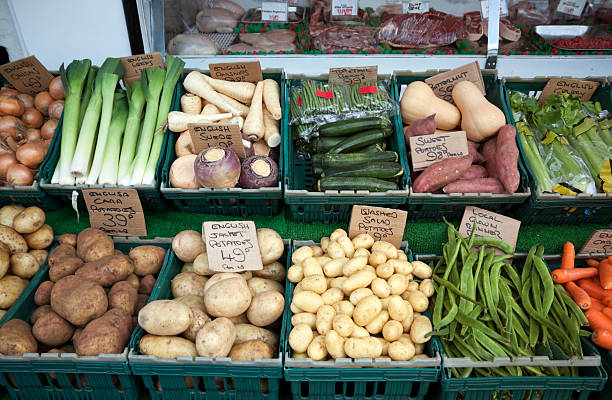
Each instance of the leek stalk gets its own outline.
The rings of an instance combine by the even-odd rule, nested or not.
[[[131,176],[131,169],[141,125],[141,121],[145,102],[142,86],[142,82],[138,81],[127,87],[127,99],[129,106],[129,112],[122,144],[121,149],[121,153],[119,161],[119,171],[118,184],[122,186],[126,186],[130,184]]]
[[[156,130],[153,137],[153,141],[143,177],[142,184],[149,185],[153,184],[155,180],[155,175],[157,163],[160,157],[161,150],[166,129],[168,114],[170,110],[172,100],[176,85],[184,67],[185,63],[180,58],[171,56],[166,56],[167,70],[162,92],[159,104],[156,125]]]
[[[61,142],[60,155],[56,169],[59,169],[58,183],[70,185],[74,183],[74,178],[69,171],[75,150],[79,128],[79,116],[82,92],[91,64],[90,60],[87,59],[83,60],[74,60],[65,70],[63,63],[60,68],[62,82],[66,94],[65,101]]]
[[[156,119],[158,112],[160,95],[163,87],[166,71],[156,66],[155,68],[148,68],[141,71],[143,90],[146,100],[146,107],[142,130],[137,146],[134,162],[134,166],[130,182],[131,185],[138,185],[142,183],[144,175],[146,164],[148,160],[154,132],[156,128]]]
[[[87,77],[87,81],[86,81],[83,94],[81,100],[79,115],[79,128],[80,130],[85,113],[93,91],[93,87],[96,75],[96,69],[90,67]]]
[[[128,103],[123,92],[115,93],[112,113],[112,117],[109,128],[108,135],[102,168],[97,182],[102,185],[106,184],[113,185],[117,185],[119,158],[121,144],[121,140],[125,130],[128,117]]]

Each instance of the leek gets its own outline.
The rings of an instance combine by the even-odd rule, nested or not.
[[[171,56],[166,56],[167,70],[158,110],[157,120],[156,124],[157,128],[154,134],[153,141],[150,152],[143,179],[141,184],[149,185],[153,184],[155,179],[155,174],[157,163],[159,159],[166,129],[168,114],[170,110],[172,100],[176,85],[184,67],[185,63],[180,58]]]
[[[97,72],[91,97],[80,129],[78,141],[70,167],[70,171],[77,181],[77,183],[85,183],[89,170],[95,141],[103,103],[103,91],[108,94],[109,90],[113,95],[117,82],[113,77],[109,77],[108,74],[112,74],[120,68],[123,68],[118,58],[107,58]],[[111,106],[109,112],[112,112],[112,99]]]
[[[56,167],[59,171],[58,183],[70,185],[74,183],[74,179],[70,172],[70,164],[74,155],[79,127],[79,115],[82,91],[91,65],[91,61],[87,59],[83,60],[74,60],[65,71],[63,63],[60,68],[61,79],[66,93],[64,111],[61,144],[59,161]]]
[[[129,112],[122,144],[121,149],[121,153],[119,161],[119,171],[118,184],[122,186],[126,186],[130,184],[131,176],[131,169],[140,129],[145,100],[141,82],[137,81],[127,88],[127,99],[129,106]]]
[[[154,132],[156,128],[156,119],[158,111],[160,95],[163,88],[166,71],[156,66],[155,68],[148,68],[141,71],[142,79],[141,79],[146,100],[146,108],[141,135],[138,142],[130,184],[133,185],[138,185],[142,183],[146,165],[148,159]]]
[[[86,110],[92,94],[94,81],[96,76],[96,69],[90,67],[87,77],[87,81],[86,81],[83,94],[81,100],[79,115],[79,129],[80,129]]]
[[[102,168],[97,182],[102,185],[106,184],[117,185],[119,158],[122,137],[126,128],[126,122],[128,118],[128,103],[123,92],[120,92],[115,95],[114,99],[111,123],[110,124]]]
[[[115,93],[115,89],[119,80],[120,76],[116,74],[112,74],[104,73],[102,80],[102,100],[103,98],[101,117],[96,146],[95,148],[93,161],[86,181],[87,184],[92,185],[96,183],[98,179],[106,153],[108,135],[113,109]]]

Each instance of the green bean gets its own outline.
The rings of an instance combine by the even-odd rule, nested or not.
[[[529,366],[524,366],[525,369],[531,372],[532,375],[539,376],[545,376],[547,375],[543,373],[539,367]]]
[[[535,346],[538,340],[539,336],[539,324],[535,320],[534,318],[530,318],[529,329],[529,343],[531,347]]]
[[[529,344],[530,343],[529,338],[527,335],[523,326],[517,319],[513,319],[512,327],[514,331],[525,344]],[[517,316],[518,318],[518,313]]]
[[[504,272],[505,271],[516,288],[519,292],[521,289],[521,280],[515,268],[514,269],[511,265],[507,263],[503,263]]]
[[[513,258],[513,254],[503,254],[495,257],[492,262],[494,263],[492,264],[496,264],[499,262],[509,259]]]
[[[480,344],[494,355],[494,357],[507,357],[509,356],[503,348],[497,343],[486,335],[484,334],[476,334],[474,336],[477,342],[481,343]]]
[[[474,287],[473,266],[476,261],[478,257],[478,253],[475,252],[470,254],[467,258],[466,262],[462,266],[460,277],[460,285],[459,289],[464,293],[466,293],[469,297],[472,292],[472,288]],[[468,314],[473,308],[473,303],[468,303],[465,299],[461,299],[459,303],[459,308],[463,313]]]
[[[536,273],[532,270],[530,275],[531,277],[531,288],[532,296],[534,303],[534,307],[537,312],[544,317],[547,315],[543,311],[543,305],[541,295],[541,290],[540,281]]]
[[[482,357],[477,354],[475,350],[478,347],[470,346],[466,343],[460,338],[458,338],[452,343],[454,343],[459,353],[463,357],[467,357],[475,361],[482,361]]]
[[[484,245],[497,248],[501,250],[507,254],[513,254],[514,252],[511,246],[507,244],[507,243],[500,239],[489,237],[480,236],[476,236],[473,241],[473,246],[480,246]]]
[[[499,282],[500,278],[501,270],[503,264],[501,263],[494,264],[491,270],[490,279],[491,283],[491,287],[493,302],[496,307],[499,302]]]
[[[493,302],[491,287],[490,275],[488,271],[491,265],[487,263],[483,264],[481,280],[483,285],[484,295],[485,295],[484,300],[486,307],[494,322],[498,330],[501,331],[503,330],[503,326],[499,317],[496,306]]]
[[[456,317],[457,322],[461,323],[463,325],[467,325],[471,328],[481,331],[491,337],[501,342],[505,342],[508,341],[492,329],[487,326],[483,323],[477,320],[471,318],[464,314],[459,310]]]
[[[438,327],[442,318],[443,305],[445,293],[445,288],[446,287],[442,286],[436,289],[436,293],[433,313],[432,320],[434,327]]]
[[[568,311],[564,301],[563,302],[563,297],[562,293],[566,293],[565,290],[561,284],[554,284],[554,288],[556,297],[556,301],[553,302],[553,307],[556,306],[562,308],[563,313],[568,314]]]
[[[446,287],[449,291],[460,297],[469,301],[477,305],[481,305],[484,309],[485,308],[484,304],[475,300],[475,299],[470,298],[462,293],[450,282],[444,279],[434,275],[435,276],[432,276],[434,280],[442,286]]]
[[[530,250],[527,257],[522,270],[521,279],[521,283],[523,287],[525,285],[527,280],[530,279],[531,268],[533,261],[533,257],[537,248],[536,246],[533,246]]]
[[[435,329],[440,329],[445,326],[450,324],[454,319],[459,309],[456,304],[453,297],[449,295],[449,297],[451,301],[451,308],[448,312],[445,317],[438,322],[438,324],[435,324]]]
[[[546,266],[544,262],[541,258],[537,257],[534,260],[534,265],[539,276],[544,290],[542,301],[543,305],[542,313],[545,315],[549,312],[555,297],[554,284]]]

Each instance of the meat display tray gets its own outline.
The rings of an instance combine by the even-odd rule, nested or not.
[[[205,33],[205,36],[206,35],[217,42],[220,46],[221,47],[221,51],[225,51],[236,39],[238,35],[237,33]]]
[[[571,39],[576,37],[593,38],[608,35],[608,33],[599,28],[586,25],[540,25],[535,28],[537,34],[543,38],[548,44],[560,50],[579,51],[602,51],[611,50],[608,48],[572,48],[559,46],[549,41],[551,40],[558,39]]]
[[[280,24],[291,23],[301,23],[305,20],[306,14],[306,8],[299,6],[288,6],[288,21],[280,21],[276,22],[272,21],[261,21],[261,7],[253,8],[249,9],[245,14],[241,20],[241,22],[252,23]],[[296,17],[292,19],[292,17],[294,14]]]

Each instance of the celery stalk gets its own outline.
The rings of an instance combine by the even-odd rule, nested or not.
[[[115,58],[107,58],[97,72],[91,97],[80,129],[78,141],[70,167],[70,171],[80,184],[85,182],[89,172],[94,146],[103,104],[103,99],[102,95],[103,91],[108,92],[113,80],[103,80],[105,74],[112,74],[122,67],[119,59]],[[117,81],[112,88],[113,95]],[[110,111],[112,112],[112,99]]]
[[[63,63],[60,69],[62,80],[66,95],[64,109],[63,124],[61,141],[60,156],[56,169],[59,169],[58,183],[70,185],[74,183],[74,179],[70,172],[70,166],[75,150],[79,126],[79,113],[83,86],[87,77],[91,64],[90,60],[87,59],[83,60],[74,60],[65,71]]]
[[[111,123],[110,122],[108,137],[104,154],[104,159],[101,171],[97,182],[102,185],[107,184],[116,185],[118,176],[119,157],[121,145],[121,140],[125,130],[128,117],[128,103],[123,92],[115,94]]]
[[[144,93],[142,87],[142,82],[138,81],[127,87],[127,98],[129,109],[123,142],[121,148],[121,153],[119,161],[119,171],[118,184],[122,186],[126,186],[130,184],[131,176],[131,165],[134,158],[134,154],[139,136],[142,116],[145,103]]]
[[[162,90],[166,73],[163,69],[157,67],[155,68],[148,68],[142,71],[142,79],[141,79],[146,100],[146,107],[142,130],[137,147],[134,163],[134,168],[130,183],[132,185],[138,185],[142,183],[146,165],[150,152],[154,132],[156,128],[156,119],[158,111],[160,95]]]
[[[96,184],[106,154],[108,134],[112,115],[115,93],[115,89],[119,80],[119,75],[115,74],[104,73],[102,79],[102,99],[103,99],[100,123],[96,146],[95,148],[93,161],[87,178],[86,183],[90,185]]]
[[[82,96],[79,114],[79,129],[81,127],[90,98],[93,91],[93,86],[97,71],[94,68],[90,67],[87,77],[87,80],[85,84],[84,91]]]
[[[153,142],[146,167],[142,183],[146,185],[152,185],[155,180],[155,172],[157,164],[162,148],[163,141],[165,134],[168,115],[176,85],[184,67],[185,63],[180,58],[171,56],[166,56],[167,70],[158,110],[157,120],[156,124],[157,128],[154,134]]]

